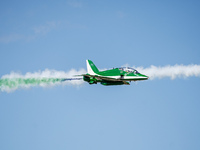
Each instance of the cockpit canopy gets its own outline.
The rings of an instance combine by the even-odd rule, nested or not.
[[[139,73],[136,69],[129,67],[120,67],[119,70],[123,70],[123,71],[132,73],[136,74],[140,74]]]

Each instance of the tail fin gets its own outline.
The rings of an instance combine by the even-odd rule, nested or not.
[[[90,60],[86,60],[87,68],[87,70],[88,74],[92,75],[96,75],[99,71],[92,61]]]

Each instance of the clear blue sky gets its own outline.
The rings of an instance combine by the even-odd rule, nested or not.
[[[200,8],[200,1],[195,0],[139,1],[94,1],[83,0],[37,1],[0,1],[0,71],[0,77],[13,71],[24,73],[47,69],[65,70],[86,68],[85,59],[91,59],[100,68],[118,67],[127,63],[133,66],[149,67],[151,65],[160,66],[180,64],[200,64]],[[190,77],[191,78],[170,80],[169,78],[133,83],[129,86],[117,86],[107,87],[100,85],[85,85],[79,88],[71,86],[59,86],[45,89],[40,87],[32,88],[28,90],[18,90],[12,93],[0,92],[0,150],[7,150],[53,150],[57,149],[84,150],[108,150],[112,149],[119,150],[125,149],[150,150],[198,150],[200,146],[200,100],[199,96],[200,78]]]

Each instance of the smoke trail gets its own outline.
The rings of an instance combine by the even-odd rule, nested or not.
[[[12,72],[9,74],[5,75],[0,78],[0,91],[4,91],[9,92],[22,88],[28,88],[36,86],[47,87],[58,85],[78,85],[78,86],[84,83],[84,81],[82,80],[73,80],[67,81],[66,77],[67,78],[74,78],[74,75],[78,75],[85,74],[86,70],[85,69],[81,69],[78,71],[74,69],[69,70],[71,71],[66,72],[62,71],[50,70],[46,69],[46,70],[33,73],[29,73],[29,72],[24,75],[23,75],[19,73]],[[166,66],[162,67],[158,67],[151,65],[153,66],[151,66],[147,68],[139,67],[135,68],[141,73],[146,75],[150,77],[151,81],[152,80],[156,78],[163,78],[168,77],[172,79],[172,80],[179,77],[180,78],[186,78],[192,76],[200,77],[200,65],[186,65],[188,66],[182,65]]]
[[[29,73],[29,72],[24,75],[22,75],[19,73],[11,72],[10,74],[2,76],[0,80],[0,91],[3,91],[10,92],[20,88],[28,88],[36,86],[47,87],[58,85],[79,85],[83,84],[83,82],[82,80],[78,80],[65,81],[65,79],[68,78],[73,78],[74,75],[78,75],[86,73],[87,72],[83,69],[77,71],[73,69],[68,72],[61,71],[51,70],[46,69],[46,70],[33,73]],[[66,82],[62,82],[62,81],[64,81]]]
[[[188,66],[182,65],[167,66],[161,67],[157,67],[152,65],[148,68],[138,67],[137,70],[143,74],[144,74],[150,77],[151,81],[152,80],[156,78],[160,78],[168,77],[172,79],[172,80],[176,78],[185,78],[193,76],[200,77],[200,65],[186,65]]]

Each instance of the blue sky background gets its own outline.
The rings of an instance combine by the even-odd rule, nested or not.
[[[85,59],[91,59],[100,68],[118,67],[128,63],[132,66],[140,66],[147,67],[151,65],[160,66],[180,64],[186,65],[193,64],[200,64],[200,40],[200,2],[193,0],[159,1],[153,0],[145,1],[87,1],[69,0],[52,1],[10,1],[0,1],[0,67],[0,77],[13,71],[24,73],[47,69],[52,69],[68,71],[73,68],[77,69],[86,68]],[[185,150],[189,149],[198,150],[200,146],[200,121],[199,114],[200,100],[199,96],[200,78],[196,77],[191,77],[186,79],[178,79],[172,80],[165,78],[133,83],[129,86],[117,86],[107,87],[100,85],[90,85],[86,84],[78,88],[73,86],[60,86],[49,88],[34,87],[28,90],[18,90],[12,93],[0,92],[0,149],[5,150],[39,150],[47,149],[52,150],[56,149],[87,150],[94,149],[98,150],[123,149],[153,150],[157,149],[168,150]]]

